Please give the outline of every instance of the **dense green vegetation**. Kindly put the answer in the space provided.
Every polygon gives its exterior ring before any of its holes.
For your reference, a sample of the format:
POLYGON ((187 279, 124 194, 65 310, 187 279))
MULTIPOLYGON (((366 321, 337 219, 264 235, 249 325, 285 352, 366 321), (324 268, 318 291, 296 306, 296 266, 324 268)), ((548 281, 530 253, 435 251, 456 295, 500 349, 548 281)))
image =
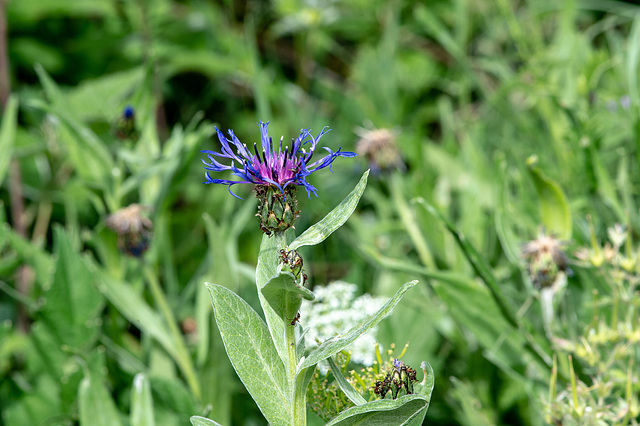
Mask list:
POLYGON ((421 281, 378 327, 376 338, 385 349, 410 343, 401 360, 416 368, 427 359, 435 372, 435 387, 426 420, 430 424, 637 424, 640 420, 640 297, 638 293, 640 213, 640 8, 616 1, 478 1, 284 0, 264 1, 145 0, 12 0, 0 3, 6 17, 8 61, 0 59, 11 84, 1 84, 2 118, 0 133, 0 423, 8 425, 75 424, 187 425, 191 415, 204 415, 224 425, 263 424, 265 420, 233 371, 215 326, 205 281, 224 285, 258 307, 254 278, 261 237, 251 187, 235 186, 236 200, 223 185, 205 185, 201 150, 220 150, 214 127, 231 130, 248 145, 259 140, 258 120, 268 121, 271 137, 290 139, 307 127, 315 134, 330 126, 320 145, 360 153, 358 157, 334 162, 331 173, 308 177, 320 197, 299 193, 298 233, 323 217, 353 189, 366 169, 373 169, 367 187, 351 220, 320 246, 301 248, 311 289, 338 279, 358 285, 358 292, 389 298, 407 281, 421 281), (116 212, 132 204, 141 204, 138 235, 119 235, 116 212))

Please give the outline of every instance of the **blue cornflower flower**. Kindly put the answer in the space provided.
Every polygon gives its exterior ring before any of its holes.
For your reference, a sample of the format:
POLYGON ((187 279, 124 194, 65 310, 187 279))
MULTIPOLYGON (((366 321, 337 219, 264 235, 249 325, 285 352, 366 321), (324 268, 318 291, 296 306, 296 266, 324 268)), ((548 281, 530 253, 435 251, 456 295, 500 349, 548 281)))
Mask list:
POLYGON ((267 130, 268 123, 260 121, 262 153, 258 151, 257 143, 254 143, 253 152, 236 137, 233 131, 229 130, 230 140, 216 127, 217 134, 222 146, 221 152, 203 150, 211 162, 203 161, 206 170, 218 172, 229 170, 241 180, 214 179, 205 171, 206 184, 213 183, 229 185, 229 192, 237 198, 241 198, 231 191, 231 186, 241 183, 253 184, 257 186, 276 186, 284 196, 285 189, 292 185, 304 186, 310 199, 311 192, 317 196, 317 190, 305 179, 313 172, 331 166, 336 157, 353 157, 357 155, 352 152, 342 152, 340 148, 335 152, 328 148, 323 147, 330 154, 319 160, 311 162, 312 157, 319 141, 329 130, 325 128, 314 138, 309 129, 303 129, 297 138, 292 140, 292 145, 283 147, 283 138, 281 138, 278 151, 274 150, 272 140, 269 136, 267 130), (214 157, 231 159, 231 165, 222 164, 214 157), (237 153, 233 151, 230 144, 234 145, 237 153), (310 144, 307 149, 305 144, 310 144))

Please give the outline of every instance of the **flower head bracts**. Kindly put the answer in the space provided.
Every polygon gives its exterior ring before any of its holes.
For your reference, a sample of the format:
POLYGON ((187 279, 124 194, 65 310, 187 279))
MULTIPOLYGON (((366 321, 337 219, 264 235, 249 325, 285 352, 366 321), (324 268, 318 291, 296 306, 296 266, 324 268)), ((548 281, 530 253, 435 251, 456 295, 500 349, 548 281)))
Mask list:
POLYGON ((239 199, 231 190, 231 186, 240 183, 269 186, 274 185, 284 194, 284 189, 289 185, 299 185, 304 186, 310 198, 311 193, 317 196, 317 190, 305 180, 311 173, 324 168, 329 167, 337 157, 353 157, 357 154, 350 152, 341 152, 341 148, 335 152, 325 147, 329 154, 323 158, 311 163, 311 159, 322 136, 330 130, 325 128, 314 138, 309 129, 303 129, 297 138, 292 140, 292 145, 283 147, 283 138, 281 138, 279 149, 274 151, 273 143, 267 132, 268 123, 260 121, 262 153, 258 151, 257 142, 253 147, 253 152, 235 136, 232 130, 228 131, 230 140, 216 127, 218 137, 222 146, 221 152, 206 150, 201 151, 209 156, 210 164, 203 160, 206 170, 218 172, 219 171, 231 170, 240 180, 213 179, 206 171, 206 183, 216 183, 228 185, 230 193, 239 199), (223 165, 214 157, 227 158, 231 160, 231 166, 223 165), (232 150, 231 143, 235 146, 237 153, 232 150))

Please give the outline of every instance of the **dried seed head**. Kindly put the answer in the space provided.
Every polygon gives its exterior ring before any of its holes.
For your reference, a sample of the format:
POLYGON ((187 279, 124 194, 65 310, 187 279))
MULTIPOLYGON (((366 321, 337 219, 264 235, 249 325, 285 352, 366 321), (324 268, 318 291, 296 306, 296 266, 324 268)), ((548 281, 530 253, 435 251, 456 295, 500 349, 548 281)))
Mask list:
POLYGON ((132 204, 125 208, 121 209, 107 217, 106 222, 107 227, 113 230, 118 235, 118 246, 121 252, 134 257, 141 257, 148 248, 152 233, 153 227, 153 222, 142 214, 147 208, 138 204, 132 204))
POLYGON ((541 287, 549 287, 555 282, 560 272, 569 271, 568 259, 563 249, 567 242, 558 239, 551 235, 546 235, 544 231, 540 231, 537 238, 525 244, 522 249, 522 255, 527 261, 527 266, 531 279, 536 286, 541 287))
POLYGON ((405 167, 396 143, 396 132, 388 129, 376 129, 372 130, 358 129, 357 132, 360 138, 356 146, 356 152, 366 158, 373 173, 387 172, 394 169, 404 171, 405 167))

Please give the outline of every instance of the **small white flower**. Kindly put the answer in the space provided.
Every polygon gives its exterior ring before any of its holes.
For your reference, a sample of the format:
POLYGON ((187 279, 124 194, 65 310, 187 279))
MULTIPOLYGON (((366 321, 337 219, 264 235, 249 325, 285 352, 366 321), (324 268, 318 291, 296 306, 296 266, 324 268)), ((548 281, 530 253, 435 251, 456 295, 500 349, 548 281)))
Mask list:
MULTIPOLYGON (((341 281, 335 281, 324 287, 319 287, 314 290, 317 299, 311 302, 304 300, 301 307, 301 315, 305 320, 305 326, 309 328, 305 336, 305 344, 307 348, 317 346, 317 341, 321 342, 340 334, 344 334, 350 329, 363 323, 372 317, 385 303, 385 299, 365 294, 356 298, 357 285, 341 281)), ((345 349, 352 353, 351 358, 354 362, 369 366, 373 364, 375 358, 374 347, 376 340, 377 327, 374 327, 345 349)), ((319 365, 321 371, 326 371, 326 366, 319 365)))

